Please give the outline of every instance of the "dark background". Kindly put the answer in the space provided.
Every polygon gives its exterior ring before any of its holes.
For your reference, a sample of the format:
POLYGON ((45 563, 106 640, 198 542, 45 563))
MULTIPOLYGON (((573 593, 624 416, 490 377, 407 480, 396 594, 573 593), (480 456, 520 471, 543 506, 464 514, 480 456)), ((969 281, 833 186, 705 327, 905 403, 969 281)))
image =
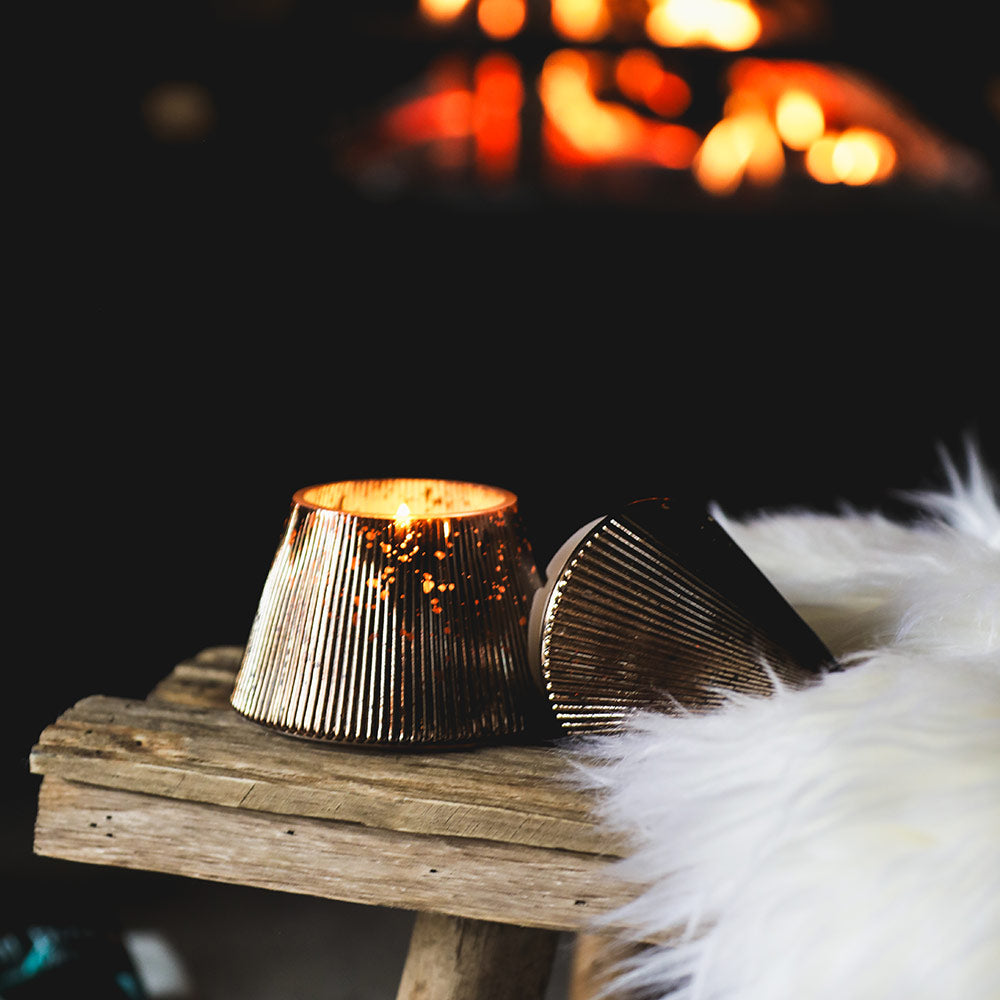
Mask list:
MULTIPOLYGON (((872 191, 805 191, 715 205, 693 198, 629 206, 532 194, 514 203, 445 199, 418 190, 388 201, 364 198, 331 169, 332 142, 420 72, 437 48, 407 27, 407 5, 217 0, 213 3, 142 3, 62 25, 70 57, 51 68, 35 123, 42 153, 28 200, 35 218, 26 252, 39 266, 42 290, 7 377, 28 401, 13 408, 9 438, 16 474, 9 525, 17 556, 8 703, 14 709, 3 733, 3 774, 11 793, 30 801, 37 785, 27 774, 27 752, 42 727, 76 699, 96 692, 141 697, 178 661, 208 645, 244 642, 293 490, 330 479, 406 475, 470 479, 513 489, 541 565, 576 527, 620 502, 652 494, 689 494, 743 515, 762 508, 856 506, 905 513, 892 491, 940 485, 939 443, 960 455, 964 433, 975 433, 987 462, 999 468, 996 396, 996 204, 992 182, 975 195, 897 187, 872 191), (198 81, 213 97, 217 126, 198 143, 162 143, 143 124, 142 99, 156 83, 198 81)), ((779 54, 834 60, 861 69, 902 95, 923 120, 977 153, 990 175, 997 165, 996 81, 981 4, 952 4, 949 24, 900 23, 897 4, 838 3, 824 39, 779 54)))

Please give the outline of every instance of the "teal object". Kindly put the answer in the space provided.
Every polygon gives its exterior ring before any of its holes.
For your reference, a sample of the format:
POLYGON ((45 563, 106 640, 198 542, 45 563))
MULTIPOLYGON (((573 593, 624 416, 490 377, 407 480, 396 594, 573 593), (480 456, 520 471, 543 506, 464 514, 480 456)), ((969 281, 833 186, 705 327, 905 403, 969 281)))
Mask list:
POLYGON ((101 1000, 149 1000, 120 938, 107 931, 84 928, 63 928, 31 926, 0 935, 0 1000, 52 1000, 82 995, 101 1000))

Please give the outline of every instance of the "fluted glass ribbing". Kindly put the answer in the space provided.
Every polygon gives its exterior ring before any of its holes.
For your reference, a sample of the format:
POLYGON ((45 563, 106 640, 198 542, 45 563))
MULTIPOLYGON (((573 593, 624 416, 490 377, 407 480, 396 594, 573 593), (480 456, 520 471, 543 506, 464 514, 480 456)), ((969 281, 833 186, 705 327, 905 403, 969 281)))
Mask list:
MULTIPOLYGON (((707 710, 721 703, 728 691, 767 696, 774 690, 775 678, 791 687, 809 683, 833 665, 833 658, 819 640, 711 519, 694 519, 681 510, 675 529, 668 513, 657 512, 658 528, 666 523, 677 538, 659 537, 627 517, 608 517, 587 536, 563 568, 551 594, 541 634, 541 675, 550 701, 563 728, 572 732, 608 732, 618 730, 635 709, 655 707, 665 712, 707 710)), ((631 507, 633 518, 657 506, 653 500, 631 507)))
POLYGON ((231 699, 234 707, 245 716, 286 733, 310 738, 361 743, 460 743, 523 733, 536 712, 539 695, 528 666, 525 628, 531 599, 540 582, 513 503, 479 514, 405 519, 365 516, 295 502, 267 579, 231 699))

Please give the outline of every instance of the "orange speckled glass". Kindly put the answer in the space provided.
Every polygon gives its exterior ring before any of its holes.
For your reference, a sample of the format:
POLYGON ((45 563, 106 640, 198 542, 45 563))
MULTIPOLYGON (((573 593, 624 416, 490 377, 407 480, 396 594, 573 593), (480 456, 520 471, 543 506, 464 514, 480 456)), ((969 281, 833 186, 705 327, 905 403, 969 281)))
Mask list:
POLYGON ((333 482, 297 490, 286 527, 268 575, 231 700, 236 710, 254 721, 294 736, 350 743, 404 745, 464 744, 522 736, 537 724, 540 696, 527 660, 526 629, 531 600, 540 583, 529 544, 522 533, 515 495, 505 490, 479 484, 433 479, 371 479, 333 482))

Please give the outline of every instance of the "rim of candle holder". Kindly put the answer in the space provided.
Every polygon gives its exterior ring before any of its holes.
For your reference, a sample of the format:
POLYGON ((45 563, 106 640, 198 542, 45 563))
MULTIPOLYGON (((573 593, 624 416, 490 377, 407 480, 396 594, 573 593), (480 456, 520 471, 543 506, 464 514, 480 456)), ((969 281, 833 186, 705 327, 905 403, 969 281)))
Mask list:
POLYGON ((318 510, 326 510, 360 517, 397 520, 397 508, 383 507, 376 509, 368 509, 356 502, 346 504, 346 496, 336 504, 320 498, 316 494, 336 494, 337 490, 366 486, 373 488, 382 485, 432 483, 443 491, 473 490, 496 496, 496 502, 472 506, 464 504, 431 511, 415 509, 409 506, 408 516, 413 519, 425 519, 442 517, 463 518, 486 515, 516 506, 518 501, 516 494, 500 487, 463 480, 457 480, 432 477, 408 477, 370 478, 340 480, 303 487, 295 491, 292 498, 293 504, 318 510))

